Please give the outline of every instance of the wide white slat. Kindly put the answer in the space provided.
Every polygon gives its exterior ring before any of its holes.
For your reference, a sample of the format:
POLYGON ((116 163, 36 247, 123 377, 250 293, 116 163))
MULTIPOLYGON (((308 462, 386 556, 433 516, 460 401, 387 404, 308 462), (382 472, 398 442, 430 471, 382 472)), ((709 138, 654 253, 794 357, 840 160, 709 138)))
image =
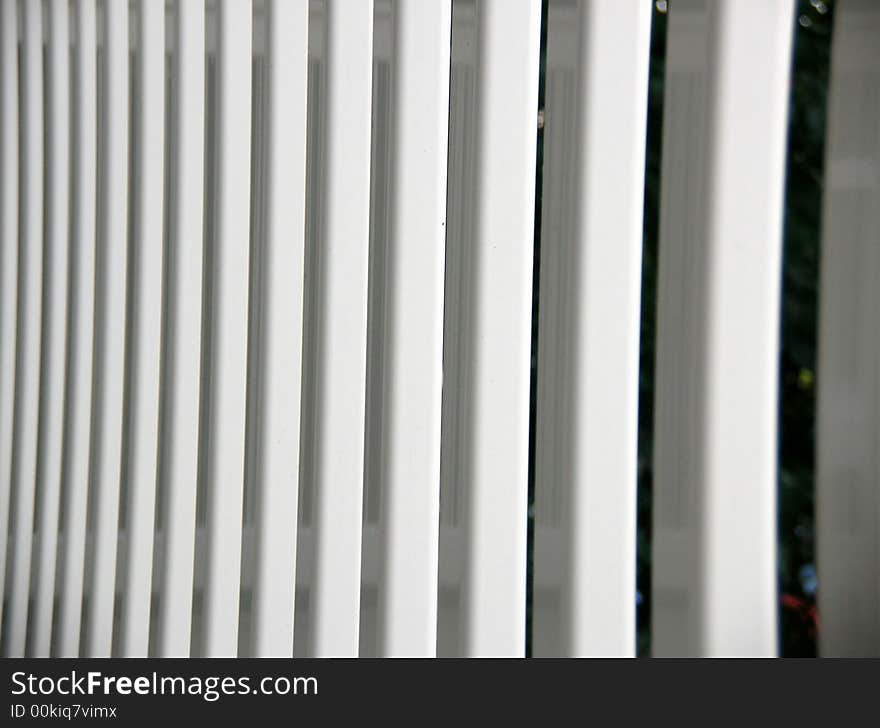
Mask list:
POLYGON ((535 655, 599 655, 632 656, 635 652, 636 519, 637 429, 642 219, 651 5, 602 0, 585 0, 575 4, 554 0, 549 5, 540 281, 535 495, 535 540, 533 644, 535 655))
POLYGON ((438 542, 443 314, 451 2, 393 3, 391 10, 391 82, 389 231, 382 279, 374 284, 384 289, 382 379, 384 400, 382 430, 370 446, 380 457, 381 523, 378 653, 387 656, 432 656, 436 653, 438 542))
POLYGON ((22 6, 24 25, 21 58, 22 65, 20 147, 20 205, 21 215, 18 257, 18 309, 12 489, 14 504, 9 531, 12 539, 10 584, 12 590, 7 600, 8 616, 6 620, 6 654, 17 658, 24 655, 30 591, 33 522, 37 461, 43 260, 43 163, 44 159, 43 116, 43 31, 41 3, 26 3, 22 6))
POLYGON ((263 299, 260 338, 257 452, 258 515, 256 525, 258 554, 254 604, 255 655, 289 657, 293 647, 296 536, 299 475, 299 464, 305 222, 306 126, 306 103, 308 68, 308 3, 273 0, 268 4, 268 99, 266 215, 267 228, 261 282, 263 299))
POLYGON ((313 526, 315 545, 313 582, 310 594, 311 628, 306 652, 316 656, 354 656, 358 653, 359 625, 366 356, 367 288, 369 229, 370 136, 373 0, 327 0, 326 9, 323 128, 325 143, 320 193, 321 231, 314 269, 309 273, 316 277, 316 382, 315 421, 305 424, 315 432, 313 526))
POLYGON ((880 652, 880 379, 880 330, 876 318, 880 305, 880 205, 880 6, 873 2, 846 0, 835 5, 825 180, 821 269, 817 434, 817 561, 819 578, 820 650, 824 656, 877 656, 880 652))
POLYGON ((202 333, 205 88, 205 3, 187 1, 176 3, 172 114, 174 134, 170 163, 174 171, 169 194, 169 238, 167 251, 166 308, 162 381, 163 396, 160 470, 164 492, 162 520, 165 541, 164 560, 160 570, 158 636, 157 653, 163 656, 187 657, 190 653, 195 544, 198 460, 200 373, 202 333))
POLYGON ((205 651, 207 656, 234 656, 237 652, 239 612, 247 366, 251 123, 251 86, 252 8, 250 0, 221 0, 218 7, 219 21, 216 162, 216 224, 212 262, 213 287, 211 304, 210 401, 208 408, 206 461, 208 549, 205 600, 205 651))
POLYGON ((103 50, 102 62, 103 96, 101 104, 102 134, 99 147, 100 183, 98 207, 98 247, 96 261, 97 290, 96 299, 95 400, 93 406, 93 429, 91 486, 94 490, 94 535, 91 589, 86 617, 85 655, 95 657, 110 656, 116 593, 117 536, 122 463, 123 417, 124 396, 128 239, 128 197, 129 13, 128 2, 107 2, 103 7, 103 50))
POLYGON ((160 348, 162 311, 165 85, 165 9, 162 3, 141 0, 138 10, 139 55, 137 87, 136 158, 132 157, 137 176, 133 259, 129 264, 133 270, 131 297, 132 323, 128 389, 127 444, 127 561, 123 576, 121 654, 132 657, 147 657, 152 587, 154 524, 157 476, 160 388, 160 348))
POLYGON ((91 433, 95 283, 97 138, 96 0, 76 0, 75 71, 73 99, 72 190, 70 277, 70 302, 68 332, 68 362, 64 442, 62 531, 65 544, 59 554, 58 642, 54 650, 60 657, 74 657, 79 654, 88 499, 90 438, 91 433))
POLYGON ((451 180, 450 193, 464 183, 468 209, 462 234, 448 243, 457 263, 449 266, 443 375, 451 380, 448 388, 444 381, 443 492, 460 500, 461 520, 448 548, 464 561, 458 570, 458 630, 437 647, 442 654, 522 656, 525 648, 525 616, 528 450, 533 238, 540 24, 540 3, 534 0, 488 0, 476 4, 475 73, 473 138, 465 154, 465 180, 451 180))
POLYGON ((19 113, 17 17, 17 0, 2 0, 0 20, 0 524, 3 530, 0 540, 0 612, 3 608, 6 577, 6 564, 12 467, 14 402, 15 394, 16 333, 17 325, 19 198, 19 113))
POLYGON ((41 379, 39 455, 36 486, 41 493, 41 505, 37 530, 39 534, 39 550, 37 558, 30 653, 36 657, 49 657, 55 590, 61 480, 66 360, 69 229, 70 48, 69 9, 67 2, 49 4, 48 97, 46 101, 48 132, 46 199, 46 236, 44 250, 43 335, 41 379))
POLYGON ((789 0, 718 3, 705 1, 670 4, 665 94, 658 304, 654 490, 652 641, 654 654, 771 655, 777 650, 776 519, 777 381, 783 187, 793 8, 789 0))

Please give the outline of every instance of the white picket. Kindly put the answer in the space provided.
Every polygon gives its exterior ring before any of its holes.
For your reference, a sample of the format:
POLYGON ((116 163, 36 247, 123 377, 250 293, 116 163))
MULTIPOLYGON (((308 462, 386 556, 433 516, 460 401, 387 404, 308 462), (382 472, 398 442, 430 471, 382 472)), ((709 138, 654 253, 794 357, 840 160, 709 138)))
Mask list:
POLYGON ((818 591, 820 653, 824 656, 877 656, 880 652, 880 461, 877 454, 880 441, 880 329, 876 323, 880 301, 880 254, 877 194, 880 177, 880 84, 880 8, 874 3, 845 0, 835 6, 826 151, 821 271, 818 379, 816 495, 818 591))
POLYGON ((327 0, 324 73, 325 97, 321 122, 325 136, 320 192, 321 230, 314 267, 309 273, 316 278, 316 342, 315 420, 304 424, 315 432, 314 471, 314 572, 310 595, 311 629, 305 651, 316 656, 356 656, 358 651, 359 627, 366 357, 367 273, 369 242, 369 183, 373 0, 327 0))
POLYGON ((127 455, 127 561, 123 575, 121 652, 124 656, 147 657, 151 608, 156 488, 158 477, 158 458, 163 257, 165 90, 165 8, 150 0, 141 0, 138 10, 137 122, 135 143, 130 162, 136 170, 133 259, 129 263, 133 271, 129 305, 132 311, 130 359, 127 365, 129 394, 126 437, 127 455))
POLYGON ((216 229, 210 258, 213 263, 211 301, 210 401, 208 405, 207 438, 203 476, 207 484, 208 547, 205 598, 205 656, 236 656, 238 647, 238 636, 245 437, 245 409, 248 321, 250 181, 252 4, 250 0, 220 0, 218 7, 218 89, 216 113, 217 133, 216 154, 216 229))
POLYGON ((0 204, 0 524, 4 529, 0 539, 0 608, 4 604, 8 531, 12 470, 12 455, 14 439, 14 413, 17 325, 19 214, 19 111, 17 15, 17 0, 3 0, 0 10, 0 95, 0 204))
POLYGON ((12 491, 15 505, 11 514, 9 536, 12 541, 9 580, 11 591, 7 598, 7 624, 6 656, 24 657, 30 593, 31 563, 33 539, 33 521, 38 453, 39 404, 43 265, 43 167, 44 161, 43 28, 41 3, 23 3, 23 35, 20 59, 22 64, 20 97, 21 123, 19 130, 20 179, 19 188, 21 211, 18 254, 18 306, 14 428, 12 464, 12 491))
POLYGON ((117 538, 122 458, 127 288, 129 147, 128 143, 129 91, 129 7, 125 2, 109 2, 103 8, 103 61, 99 70, 103 79, 103 101, 100 110, 103 133, 99 153, 98 245, 96 260, 97 289, 96 296, 96 332, 93 417, 93 429, 91 486, 94 490, 94 539, 92 553, 92 581, 86 614, 85 653, 91 657, 107 657, 111 655, 116 589, 117 538))
POLYGON ((166 311, 161 383, 164 394, 161 417, 160 444, 160 486, 164 495, 161 515, 164 557, 159 568, 159 608, 156 653, 162 656, 184 657, 190 655, 196 526, 202 327, 205 101, 205 4, 200 2, 178 2, 174 17, 173 88, 172 111, 174 140, 169 161, 174 171, 168 196, 169 233, 164 294, 166 311))
POLYGON ((666 66, 658 296, 654 490, 652 645, 654 655, 773 655, 777 649, 776 523, 777 395, 783 194, 793 7, 789 0, 724 3, 703 0, 670 6, 666 66))
POLYGON ((535 655, 594 655, 627 656, 635 654, 636 481, 642 222, 651 14, 650 4, 620 3, 613 0, 590 0, 576 4, 554 1, 549 4, 543 175, 535 473, 535 582, 533 604, 533 647, 535 655))
POLYGON ((459 63, 472 70, 473 83, 452 99, 451 113, 468 119, 450 131, 453 145, 459 141, 458 133, 473 139, 449 184, 450 194, 461 195, 461 208, 455 212, 456 230, 452 230, 453 210, 450 206, 444 343, 443 446, 441 457, 441 497, 462 502, 458 527, 441 530, 441 577, 457 595, 454 632, 439 634, 439 654, 522 656, 525 650, 525 619, 528 452, 534 202, 540 27, 540 3, 533 0, 486 0, 475 7, 456 5, 453 22, 453 72, 459 63), (455 40, 461 23, 474 45, 455 40))
POLYGON ((378 654, 389 656, 432 656, 436 653, 442 358, 447 155, 451 2, 392 3, 391 11, 391 95, 388 235, 381 280, 372 283, 384 292, 382 370, 383 422, 376 441, 367 442, 380 461, 381 518, 378 633, 378 654))
POLYGON ((258 516, 256 524, 258 550, 255 580, 255 655, 290 657, 293 645, 300 430, 300 395, 302 363, 305 230, 306 114, 308 59, 308 3, 273 0, 268 6, 269 117, 266 143, 270 152, 267 160, 266 213, 267 227, 261 284, 263 301, 259 339, 261 368, 257 375, 258 387, 258 516))
POLYGON ((76 0, 75 73, 73 100, 73 122, 75 137, 71 164, 73 168, 70 273, 71 291, 68 332, 68 369, 65 402, 64 458, 62 495, 63 501, 61 529, 64 547, 59 554, 58 642, 53 647, 53 656, 74 657, 79 655, 84 583, 92 416, 93 346, 95 309, 97 162, 97 33, 95 0, 76 0))
POLYGON ((40 418, 38 448, 37 485, 42 504, 37 515, 39 542, 33 579, 35 583, 30 656, 47 658, 50 654, 52 618, 54 609, 62 464, 67 335, 70 172, 69 156, 70 122, 70 79, 69 70, 70 48, 69 7, 65 2, 49 5, 49 34, 46 115, 48 128, 45 230, 41 372, 40 418))

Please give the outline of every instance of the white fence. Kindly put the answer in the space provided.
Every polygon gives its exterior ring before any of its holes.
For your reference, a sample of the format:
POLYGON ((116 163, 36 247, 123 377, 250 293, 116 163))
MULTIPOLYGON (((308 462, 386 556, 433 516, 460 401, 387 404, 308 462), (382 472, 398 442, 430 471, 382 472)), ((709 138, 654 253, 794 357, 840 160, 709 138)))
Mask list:
MULTIPOLYGON (((524 655, 525 646, 534 220, 541 7, 539 0, 174 0, 22 0, 0 0, 0 230, 0 506, 4 652, 9 655, 524 655)), ((652 641, 654 654, 775 654, 777 646, 776 528, 777 392, 783 191, 794 0, 671 0, 667 41, 658 314, 652 641)), ((635 648, 636 473, 642 225, 651 1, 550 0, 547 35, 535 463, 533 645, 535 655, 633 655, 635 648)), ((880 5, 866 0, 838 0, 836 14, 825 205, 817 485, 822 653, 880 655, 880 199, 880 5)))

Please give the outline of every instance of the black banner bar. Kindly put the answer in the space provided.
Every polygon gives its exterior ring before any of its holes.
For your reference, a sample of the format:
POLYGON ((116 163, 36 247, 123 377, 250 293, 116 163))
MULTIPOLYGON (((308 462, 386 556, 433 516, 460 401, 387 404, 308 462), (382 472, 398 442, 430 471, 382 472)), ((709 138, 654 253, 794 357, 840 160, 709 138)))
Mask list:
POLYGON ((2 726, 23 726, 57 721, 114 725, 155 725, 165 721, 220 721, 225 725, 255 720, 341 719, 374 722, 394 718, 416 725, 443 721, 488 723, 529 717, 542 725, 561 723, 592 724, 696 718, 711 723, 718 719, 764 720, 775 714, 787 723, 819 720, 837 724, 848 716, 872 715, 875 709, 872 699, 880 680, 880 660, 550 660, 440 659, 436 660, 250 659, 4 659, 2 726))

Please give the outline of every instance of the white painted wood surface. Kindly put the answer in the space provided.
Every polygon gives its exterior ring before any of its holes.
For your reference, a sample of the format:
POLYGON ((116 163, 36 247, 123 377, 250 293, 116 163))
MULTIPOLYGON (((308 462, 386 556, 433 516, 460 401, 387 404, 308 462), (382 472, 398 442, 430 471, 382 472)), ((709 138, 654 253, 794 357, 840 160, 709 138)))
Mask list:
POLYGON ((73 122, 75 133, 71 164, 73 169, 70 270, 70 303, 68 333, 68 369, 66 382, 62 516, 60 528, 64 545, 59 552, 56 614, 58 637, 51 653, 61 657, 76 657, 80 652, 80 632, 84 587, 91 435, 95 300, 97 165, 97 45, 96 4, 94 0, 77 0, 75 11, 73 122))
MULTIPOLYGON (((639 300, 646 96, 652 3, 552 0, 548 17, 541 248, 534 233, 541 6, 539 0, 195 0, 57 3, 2 1, 0 35, 0 550, 5 655, 524 655, 527 589, 532 588, 532 646, 537 655, 632 655, 635 648, 636 463, 639 300), (532 585, 526 583, 529 465, 535 468, 535 556, 532 585), (533 318, 533 262, 541 263, 537 322, 533 318)), ((777 397, 782 207, 794 0, 677 0, 669 5, 664 116, 656 392, 652 631, 654 654, 776 654, 776 541, 777 397)), ((878 10, 863 0, 841 0, 836 11, 822 269, 817 482, 821 647, 824 654, 877 654, 877 425, 876 246, 878 10)))
POLYGON ((164 496, 160 516, 165 547, 159 569, 159 602, 156 653, 162 656, 183 657, 190 655, 194 569, 199 441, 199 416, 202 340, 203 251, 205 108, 205 6, 198 2, 180 2, 173 17, 172 94, 173 143, 169 138, 169 161, 173 171, 167 196, 169 225, 164 296, 166 308, 162 370, 163 395, 160 437, 160 489, 164 496))
POLYGON ((123 581, 121 655, 131 657, 146 657, 148 652, 152 582, 156 492, 158 465, 163 257, 165 112, 165 8, 149 0, 142 0, 137 7, 138 55, 135 79, 137 98, 132 111, 137 114, 130 164, 135 166, 137 174, 132 196, 134 229, 132 233, 131 288, 129 295, 130 324, 127 372, 125 455, 127 550, 127 557, 122 574, 123 581))
POLYGON ((218 9, 217 93, 215 158, 216 174, 215 232, 208 260, 211 264, 209 374, 207 417, 200 425, 208 430, 199 477, 205 478, 207 505, 207 579, 205 591, 204 656, 235 656, 238 648, 241 543, 245 440, 245 414, 250 256, 251 105, 252 9, 251 0, 219 0, 218 9))
POLYGON ((293 650, 296 538, 299 479, 300 411, 302 358, 305 233, 306 122, 308 55, 308 4, 274 0, 268 6, 268 24, 269 112, 266 145, 266 221, 268 226, 262 263, 262 312, 258 341, 257 439, 258 545, 255 603, 255 655, 289 657, 293 650))
POLYGON ((129 9, 127 3, 107 3, 103 17, 103 54, 99 69, 99 131, 103 136, 98 155, 98 213, 96 271, 96 344, 95 348, 90 485, 94 507, 88 517, 94 524, 94 537, 91 553, 92 583, 86 606, 85 655, 92 657, 107 657, 111 655, 116 592, 117 539, 122 461, 128 251, 129 107, 129 9))
POLYGON ((696 0, 670 6, 667 44, 658 291, 654 489, 652 647, 654 655, 774 655, 777 650, 776 502, 777 394, 783 197, 793 6, 789 1, 724 3, 696 0))
POLYGON ((42 311, 44 190, 43 186, 44 146, 43 51, 43 23, 40 3, 25 3, 22 7, 23 32, 20 54, 21 69, 19 146, 20 174, 20 221, 18 251, 18 291, 15 402, 11 487, 14 499, 8 531, 11 541, 7 561, 9 591, 6 603, 6 657, 24 657, 29 609, 33 526, 38 450, 41 327, 42 311))
POLYGON ((845 0, 836 6, 830 86, 822 244, 818 377, 816 502, 817 528, 818 603, 820 619, 819 646, 822 656, 868 657, 880 654, 880 449, 880 331, 876 322, 880 305, 880 251, 878 203, 880 188, 880 53, 880 8, 875 3, 845 0))
POLYGON ((626 656, 635 655, 636 499, 641 258, 651 4, 592 0, 576 4, 554 1, 549 6, 543 176, 535 474, 535 534, 533 646, 535 655, 626 656))
POLYGON ((12 457, 14 441, 14 410, 16 374, 18 291, 19 191, 19 61, 17 31, 18 25, 16 0, 3 0, 0 10, 0 99, 0 206, 0 523, 5 527, 0 541, 0 604, 4 603, 5 589, 9 515, 12 480, 12 457))
POLYGON ((320 230, 313 267, 308 273, 316 278, 315 339, 311 344, 316 363, 315 420, 304 424, 315 432, 313 457, 314 521, 314 569, 310 600, 311 633, 305 649, 314 656, 353 656, 358 654, 366 359, 367 275, 369 240, 369 185, 373 2, 369 0, 327 0, 323 84, 325 93, 321 117, 326 142, 322 152, 323 173, 320 183, 320 230))
POLYGON ((433 656, 436 652, 442 355, 446 198, 447 120, 451 19, 451 2, 393 3, 391 10, 391 87, 389 227, 382 280, 384 345, 382 377, 384 404, 382 430, 370 445, 380 452, 381 541, 378 630, 379 654, 387 656, 433 656))
POLYGON ((32 623, 33 634, 29 654, 36 657, 48 657, 50 652, 61 490, 66 368, 69 240, 70 128, 70 49, 69 6, 64 2, 48 6, 48 61, 46 111, 47 131, 45 203, 46 211, 45 225, 41 365, 40 416, 36 488, 40 494, 41 507, 35 516, 38 539, 32 580, 35 584, 32 623))
POLYGON ((451 576, 454 628, 440 638, 440 654, 522 656, 525 649, 525 610, 529 410, 533 241, 540 3, 531 0, 491 1, 456 5, 453 34, 453 68, 472 69, 472 84, 453 97, 451 113, 463 115, 450 132, 455 145, 458 134, 473 134, 471 145, 460 161, 457 176, 450 175, 449 194, 460 194, 457 210, 449 215, 444 363, 444 406, 441 497, 461 502, 460 519, 453 528, 441 529, 441 569, 451 576), (455 37, 461 24, 469 42, 455 37))

